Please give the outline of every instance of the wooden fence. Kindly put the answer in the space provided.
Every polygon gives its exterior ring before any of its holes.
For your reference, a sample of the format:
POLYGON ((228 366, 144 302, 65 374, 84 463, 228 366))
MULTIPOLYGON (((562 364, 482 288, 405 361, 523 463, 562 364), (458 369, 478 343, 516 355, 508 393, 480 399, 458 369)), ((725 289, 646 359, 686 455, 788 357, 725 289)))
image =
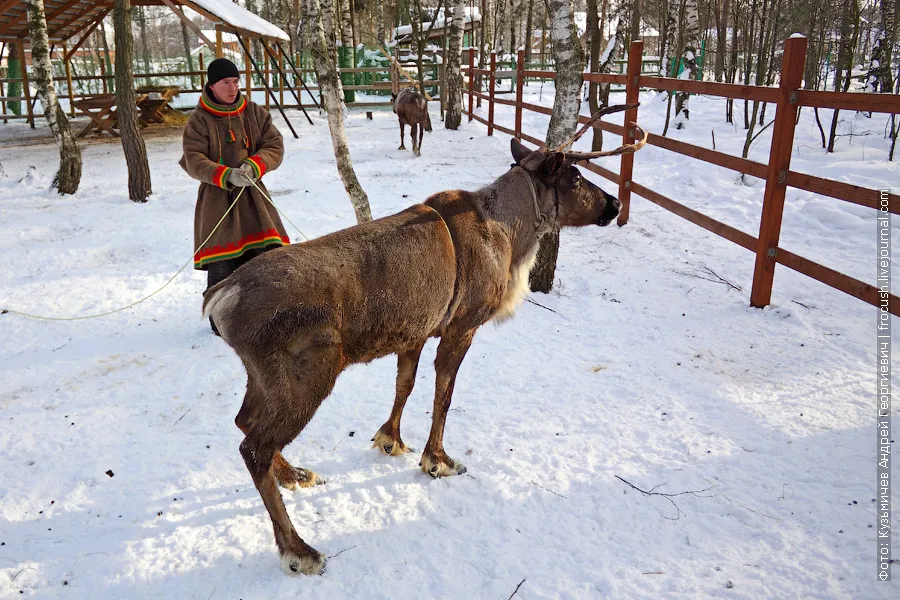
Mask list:
MULTIPOLYGON (((641 40, 633 41, 629 50, 626 75, 584 73, 585 81, 625 85, 626 103, 637 102, 640 88, 685 92, 737 99, 754 100, 773 104, 776 108, 769 161, 765 164, 653 134, 648 135, 648 144, 699 160, 766 180, 758 237, 711 218, 633 180, 633 164, 642 154, 622 154, 618 173, 585 161, 582 166, 619 185, 618 195, 622 208, 617 222, 621 226, 628 223, 631 193, 636 194, 711 232, 754 252, 756 256, 750 302, 755 307, 766 307, 771 301, 775 265, 780 264, 873 305, 880 306, 879 290, 875 287, 780 247, 779 242, 786 189, 792 187, 885 212, 900 214, 900 196, 793 171, 790 167, 794 130, 800 106, 899 114, 900 96, 889 94, 869 94, 813 91, 801 89, 807 41, 804 37, 793 37, 786 40, 779 88, 684 80, 641 75, 643 44, 641 40)), ((515 100, 496 98, 494 87, 495 77, 510 75, 496 69, 496 56, 492 55, 489 69, 475 69, 474 50, 468 50, 468 67, 463 69, 468 78, 465 93, 468 97, 468 118, 486 124, 489 136, 497 130, 542 147, 543 140, 522 131, 522 113, 528 111, 550 115, 552 109, 523 102, 524 78, 555 79, 554 71, 532 71, 524 69, 524 51, 518 53, 515 100), (495 104, 515 106, 514 127, 498 125, 493 118, 495 104), (475 98, 488 101, 487 119, 473 113, 475 98), (475 90, 475 81, 478 74, 489 79, 488 94, 475 90)), ((592 126, 622 136, 623 144, 633 143, 634 129, 599 121, 592 126)), ((891 314, 900 316, 900 297, 888 293, 887 302, 891 314)), ((638 122, 638 108, 625 112, 624 120, 638 122)), ((584 124, 589 117, 580 116, 579 121, 584 124)))
MULTIPOLYGON (((5 124, 8 120, 26 119, 34 126, 33 110, 36 100, 30 89, 28 74, 26 70, 20 78, 0 77, 0 118, 5 124), (22 94, 14 97, 5 95, 4 90, 8 89, 9 83, 21 83, 22 94), (21 101, 21 114, 14 114, 8 108, 8 103, 21 101)), ((69 100, 69 111, 71 116, 75 116, 74 101, 101 93, 110 93, 115 75, 105 73, 105 66, 102 60, 100 66, 101 75, 68 76, 54 79, 60 98, 69 100), (99 82, 97 92, 76 92, 75 84, 81 82, 99 82)), ((277 71, 271 69, 267 55, 262 71, 279 104, 285 108, 300 108, 290 91, 293 90, 306 108, 314 105, 312 93, 318 91, 317 84, 303 85, 292 70, 287 70, 284 78, 277 76, 277 71)), ((344 85, 343 90, 395 92, 404 87, 407 80, 403 79, 394 66, 339 69, 339 73, 373 77, 378 73, 388 74, 384 81, 355 85, 344 85)), ((181 93, 200 93, 205 82, 206 72, 203 66, 203 53, 199 54, 199 70, 162 73, 134 73, 135 85, 163 79, 183 78, 191 84, 181 89, 181 93), (193 88, 195 79, 200 81, 200 88, 193 88)), ((428 65, 438 72, 437 80, 426 80, 425 87, 432 90, 434 96, 441 99, 444 82, 444 65, 428 65)), ((266 88, 258 77, 248 78, 244 91, 267 92, 266 88)), ((390 98, 386 97, 384 102, 351 102, 349 107, 390 107, 390 98)), ((297 72, 304 81, 315 76, 315 69, 297 68, 297 72)), ((266 108, 270 108, 273 98, 266 92, 264 104, 266 108)), ((244 77, 249 70, 238 70, 244 77)))

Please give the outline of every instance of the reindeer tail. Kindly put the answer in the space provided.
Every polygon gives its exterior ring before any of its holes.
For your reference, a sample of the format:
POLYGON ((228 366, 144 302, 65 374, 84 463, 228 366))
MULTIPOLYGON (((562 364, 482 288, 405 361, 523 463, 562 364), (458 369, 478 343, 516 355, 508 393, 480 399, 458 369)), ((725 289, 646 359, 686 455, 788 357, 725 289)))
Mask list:
POLYGON ((233 279, 229 277, 206 290, 203 295, 202 314, 204 318, 212 316, 216 321, 217 313, 233 305, 237 298, 240 289, 237 283, 233 279))

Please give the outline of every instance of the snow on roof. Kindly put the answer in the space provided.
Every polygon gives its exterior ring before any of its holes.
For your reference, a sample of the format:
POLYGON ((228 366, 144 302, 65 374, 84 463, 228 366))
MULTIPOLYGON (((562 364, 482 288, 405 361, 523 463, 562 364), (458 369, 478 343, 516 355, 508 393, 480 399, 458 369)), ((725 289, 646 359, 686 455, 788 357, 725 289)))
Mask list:
MULTIPOLYGON (((224 32, 223 31, 222 36, 223 43, 238 43, 238 39, 236 35, 232 33, 224 32)), ((203 35, 212 41, 215 41, 216 37, 216 30, 202 30, 203 35)), ((198 40, 202 43, 204 41, 198 40)))
MULTIPOLYGON (((444 27, 444 9, 441 9, 434 22, 423 22, 421 25, 422 30, 441 29, 444 27)), ((477 8, 465 7, 465 23, 476 22, 481 22, 480 10, 477 8)), ((401 36, 412 35, 412 25, 403 25, 393 29, 393 34, 395 38, 401 36)), ((452 15, 450 20, 452 22, 452 15)))
POLYGON ((221 18, 226 25, 270 37, 287 41, 291 38, 278 27, 229 0, 191 0, 192 3, 221 18))

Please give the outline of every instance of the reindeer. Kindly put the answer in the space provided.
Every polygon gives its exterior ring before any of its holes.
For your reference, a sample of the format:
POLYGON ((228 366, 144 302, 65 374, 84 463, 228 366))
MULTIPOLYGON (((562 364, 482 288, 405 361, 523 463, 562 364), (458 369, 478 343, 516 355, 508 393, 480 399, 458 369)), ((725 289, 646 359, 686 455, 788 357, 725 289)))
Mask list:
MULTIPOLYGON (((212 317, 223 339, 241 358, 248 377, 246 393, 235 421, 245 436, 239 449, 272 521, 284 572, 314 574, 324 570, 324 556, 298 537, 276 485, 291 489, 324 483, 315 472, 291 465, 280 452, 305 428, 345 368, 391 354, 398 356, 395 396, 391 415, 373 437, 374 447, 392 457, 411 451, 400 436, 401 414, 414 385, 420 354, 428 338, 440 337, 435 363, 436 381, 431 430, 420 461, 421 469, 434 479, 464 473, 467 468, 444 452, 443 433, 457 373, 479 327, 488 321, 508 319, 528 292, 528 276, 542 235, 558 227, 606 226, 618 216, 620 201, 584 178, 574 162, 639 150, 646 142, 646 133, 632 123, 642 140, 608 152, 581 153, 564 151, 588 126, 569 142, 555 149, 528 150, 515 138, 510 143, 515 164, 492 184, 473 192, 456 190, 441 192, 394 215, 354 226, 304 243, 287 246, 262 254, 204 293, 203 315, 212 317)), ((592 118, 629 108, 636 105, 604 108, 592 118)))
POLYGON ((404 135, 405 125, 410 125, 413 148, 413 152, 416 157, 421 156, 421 143, 425 131, 432 132, 432 126, 428 109, 427 99, 420 93, 413 88, 402 89, 398 94, 392 94, 391 101, 393 112, 398 115, 400 130, 401 143, 398 149, 405 150, 404 135))

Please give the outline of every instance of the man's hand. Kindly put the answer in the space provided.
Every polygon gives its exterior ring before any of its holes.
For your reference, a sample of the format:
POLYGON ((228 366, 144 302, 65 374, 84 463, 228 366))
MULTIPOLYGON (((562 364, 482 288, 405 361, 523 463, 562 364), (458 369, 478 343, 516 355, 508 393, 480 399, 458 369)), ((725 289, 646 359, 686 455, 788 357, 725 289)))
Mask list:
POLYGON ((241 164, 239 168, 241 172, 243 172, 246 177, 251 181, 257 181, 257 178, 253 169, 251 165, 250 165, 245 162, 241 164))
POLYGON ((248 176, 243 167, 239 168, 235 168, 230 171, 228 175, 228 183, 237 187, 245 187, 253 185, 253 180, 252 176, 248 176))

